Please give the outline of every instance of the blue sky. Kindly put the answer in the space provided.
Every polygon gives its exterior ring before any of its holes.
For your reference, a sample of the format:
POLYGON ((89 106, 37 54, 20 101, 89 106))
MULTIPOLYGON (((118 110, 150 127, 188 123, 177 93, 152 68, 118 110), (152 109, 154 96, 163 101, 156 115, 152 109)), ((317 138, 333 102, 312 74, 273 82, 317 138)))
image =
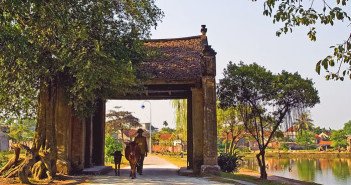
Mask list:
MULTIPOLYGON (((271 19, 262 15, 263 7, 262 3, 254 3, 250 0, 221 0, 217 1, 209 0, 159 0, 155 3, 165 12, 165 17, 156 30, 152 30, 152 39, 183 37, 196 35, 200 34, 200 25, 206 24, 208 29, 207 35, 209 40, 209 44, 217 51, 217 81, 223 77, 222 73, 229 61, 251 63, 255 62, 276 73, 285 70, 292 72, 298 71, 303 77, 312 78, 319 93, 321 99, 321 103, 312 108, 311 112, 315 125, 324 127, 337 129, 342 128, 343 124, 351 119, 351 98, 350 94, 351 88, 351 80, 347 79, 345 82, 331 81, 326 81, 323 76, 318 75, 314 70, 316 62, 326 56, 331 52, 329 46, 343 42, 348 36, 351 31, 351 27, 344 23, 339 23, 334 26, 318 26, 317 31, 317 42, 310 42, 306 35, 308 28, 295 28, 292 33, 276 38, 275 33, 278 29, 280 25, 273 25, 271 19)), ((152 107, 152 120, 155 125, 161 127, 163 121, 165 120, 174 125, 173 111, 171 105, 168 101, 151 101, 152 107)), ((108 109, 117 104, 122 106, 127 110, 132 112, 144 122, 149 122, 149 109, 140 109, 142 101, 119 101, 107 104, 108 109)), ((146 103, 146 107, 150 104, 146 103)))

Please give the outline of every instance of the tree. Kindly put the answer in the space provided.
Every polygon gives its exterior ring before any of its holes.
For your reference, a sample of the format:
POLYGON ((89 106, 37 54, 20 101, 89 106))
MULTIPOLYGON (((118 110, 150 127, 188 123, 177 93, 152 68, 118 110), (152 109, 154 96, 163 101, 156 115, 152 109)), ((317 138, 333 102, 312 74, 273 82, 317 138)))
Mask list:
POLYGON ((20 143, 25 144, 30 141, 34 138, 34 136, 36 121, 35 119, 26 119, 24 120, 14 120, 10 121, 9 126, 10 131, 9 135, 12 140, 16 143, 20 143))
POLYGON ((172 100, 172 106, 175 110, 176 116, 175 114, 176 130, 177 134, 179 139, 183 142, 187 141, 187 100, 185 99, 181 99, 179 100, 172 100))
POLYGON ((147 52, 143 48, 142 39, 149 37, 151 27, 156 26, 162 15, 161 10, 155 6, 154 0, 119 1, 115 0, 107 1, 96 0, 76 1, 52 1, 48 2, 36 1, 15 1, 5 0, 0 2, 0 67, 2 71, 0 75, 0 115, 8 117, 37 115, 37 124, 33 148, 24 147, 28 153, 26 160, 19 164, 18 169, 6 177, 18 175, 22 183, 29 183, 28 177, 29 169, 37 169, 32 171, 34 180, 41 179, 42 175, 50 180, 56 172, 57 148, 55 138, 55 105, 59 94, 63 94, 68 103, 77 116, 83 118, 93 112, 98 101, 106 99, 111 93, 124 93, 137 83, 134 66, 146 56, 147 52))
POLYGON ((168 127, 168 122, 166 121, 163 122, 164 127, 168 127))
POLYGON ((308 146, 312 145, 314 142, 314 134, 312 132, 305 130, 303 130, 299 132, 296 138, 296 142, 300 145, 304 146, 306 148, 304 149, 308 148, 308 146))
POLYGON ((330 130, 327 130, 325 127, 321 128, 320 126, 316 126, 318 127, 312 128, 313 133, 317 134, 321 134, 323 132, 325 133, 330 130))
MULTIPOLYGON (((279 36, 284 33, 292 32, 293 28, 305 26, 309 27, 308 36, 311 41, 316 41, 316 24, 320 23, 321 24, 333 26, 336 22, 341 21, 346 22, 347 26, 351 21, 351 19, 346 10, 349 11, 348 0, 337 0, 333 3, 325 0, 317 1, 312 0, 310 1, 295 0, 291 1, 281 0, 264 0, 264 6, 263 15, 272 17, 274 24, 278 23, 282 23, 283 26, 275 34, 279 36)), ((326 79, 344 80, 344 76, 351 78, 351 35, 346 37, 345 35, 346 41, 331 47, 333 49, 333 53, 318 61, 316 65, 316 70, 319 75, 322 67, 327 72, 326 79), (332 70, 329 68, 336 68, 332 70)), ((251 0, 256 1, 258 0, 251 0)))
MULTIPOLYGON (((131 112, 126 111, 122 111, 110 110, 110 112, 105 116, 110 120, 106 122, 106 127, 107 127, 106 131, 111 135, 115 134, 113 133, 118 133, 119 130, 121 134, 121 139, 124 140, 123 134, 123 130, 129 129, 132 127, 139 127, 142 125, 139 123, 139 119, 133 116, 131 112)), ((120 107, 116 106, 115 109, 120 109, 120 107)))
POLYGON ((301 134, 303 130, 307 130, 308 131, 312 129, 314 125, 312 122, 313 121, 310 117, 310 114, 306 112, 302 112, 304 113, 301 113, 294 124, 297 129, 298 132, 299 130, 301 134))
POLYGON ((342 130, 337 130, 333 131, 331 135, 332 147, 334 147, 340 149, 342 147, 346 147, 347 145, 347 138, 344 130, 340 129, 342 130))
POLYGON ((344 123, 344 125, 343 129, 346 135, 351 135, 351 120, 347 121, 349 122, 344 123))
POLYGON ((225 153, 234 154, 237 144, 244 134, 244 126, 243 126, 241 121, 239 121, 239 113, 236 109, 231 107, 225 110, 220 108, 221 107, 217 107, 217 120, 219 135, 220 137, 224 133, 226 134, 225 145, 225 153))
POLYGON ((247 65, 241 62, 238 65, 230 62, 224 72, 224 78, 220 80, 218 91, 221 108, 235 107, 239 110, 243 123, 247 132, 254 138, 258 145, 260 151, 256 156, 260 169, 260 178, 267 179, 265 156, 265 150, 279 127, 284 121, 288 121, 287 116, 295 109, 301 109, 307 107, 312 107, 319 102, 319 98, 317 90, 313 86, 313 82, 309 79, 304 79, 297 73, 291 73, 283 71, 279 74, 274 75, 269 71, 255 63, 247 65))

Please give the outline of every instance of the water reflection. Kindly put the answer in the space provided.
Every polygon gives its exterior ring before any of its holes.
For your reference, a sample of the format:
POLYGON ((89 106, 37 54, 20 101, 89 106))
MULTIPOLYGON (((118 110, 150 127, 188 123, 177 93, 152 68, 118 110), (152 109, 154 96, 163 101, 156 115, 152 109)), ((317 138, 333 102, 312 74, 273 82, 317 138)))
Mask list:
MULTIPOLYGON (((270 174, 296 179, 304 181, 315 182, 322 184, 329 184, 338 185, 351 184, 351 159, 349 158, 318 159, 287 158, 286 158, 266 158, 267 168, 267 172, 270 174)), ((258 171, 259 169, 255 158, 246 158, 244 162, 244 167, 249 169, 258 171)))

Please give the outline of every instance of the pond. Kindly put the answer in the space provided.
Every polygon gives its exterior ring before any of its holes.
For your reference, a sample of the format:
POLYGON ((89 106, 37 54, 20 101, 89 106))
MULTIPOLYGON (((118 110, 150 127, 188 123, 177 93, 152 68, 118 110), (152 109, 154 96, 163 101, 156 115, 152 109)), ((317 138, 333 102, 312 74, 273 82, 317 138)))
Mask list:
MULTIPOLYGON (((313 182, 330 185, 351 185, 351 159, 349 158, 316 159, 296 158, 276 158, 270 157, 266 159, 267 169, 267 173, 270 174, 298 180, 313 182)), ((253 170, 259 171, 256 158, 245 158, 242 168, 247 168, 253 170)))

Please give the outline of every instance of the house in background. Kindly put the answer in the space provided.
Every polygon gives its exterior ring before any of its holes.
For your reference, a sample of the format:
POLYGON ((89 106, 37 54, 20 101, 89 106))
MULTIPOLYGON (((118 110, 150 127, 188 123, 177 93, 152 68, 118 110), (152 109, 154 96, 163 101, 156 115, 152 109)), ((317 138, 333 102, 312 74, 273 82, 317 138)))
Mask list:
POLYGON ((321 140, 318 144, 318 145, 321 151, 322 150, 326 151, 331 148, 332 142, 333 141, 327 141, 321 140))
POLYGON ((323 132, 319 134, 315 134, 316 145, 317 144, 318 144, 322 141, 329 141, 330 139, 330 133, 325 133, 323 132))
POLYGON ((286 138, 291 141, 295 141, 297 136, 297 132, 294 130, 297 130, 293 127, 295 126, 292 126, 290 127, 286 130, 287 131, 283 133, 285 138, 286 138))
POLYGON ((0 127, 0 151, 8 151, 9 149, 9 138, 8 134, 9 130, 8 127, 0 127))

